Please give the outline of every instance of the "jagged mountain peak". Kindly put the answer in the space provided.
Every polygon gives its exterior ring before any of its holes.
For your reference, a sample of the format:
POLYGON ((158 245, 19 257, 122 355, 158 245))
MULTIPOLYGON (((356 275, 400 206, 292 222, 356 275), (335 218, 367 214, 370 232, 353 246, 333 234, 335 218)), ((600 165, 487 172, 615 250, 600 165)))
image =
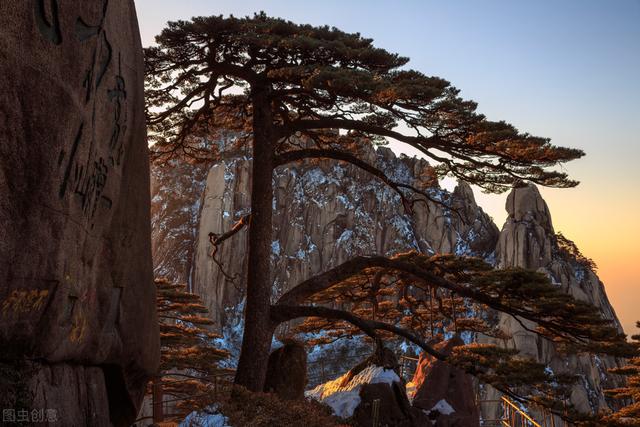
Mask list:
POLYGON ((526 183, 522 185, 514 187, 509 194, 506 201, 506 209, 508 214, 508 218, 517 221, 521 221, 534 222, 541 226, 548 232, 553 233, 553 228, 551 216, 547 205, 545 201, 542 197, 536 185, 530 183, 526 183))
POLYGON ((466 181, 458 180, 457 184, 452 193, 454 197, 465 201, 470 205, 468 206, 473 206, 477 207, 477 205, 473 191, 470 185, 466 181))
MULTIPOLYGON (((593 304, 600 309, 604 317, 612 320, 620 328, 619 322, 607 298, 603 285, 591 267, 587 266, 573 254, 567 253, 560 245, 552 224, 551 214, 536 185, 528 183, 513 188, 507 198, 506 205, 508 216, 501 232, 495 252, 498 268, 516 267, 535 270, 545 274, 550 278, 551 282, 576 298, 593 304)), ((574 355, 568 356, 558 352, 555 346, 532 331, 536 327, 535 323, 504 314, 500 314, 498 323, 503 331, 512 338, 505 340, 486 339, 481 336, 481 341, 491 342, 511 348, 517 348, 521 354, 531 357, 544 364, 553 372, 565 372, 579 375, 581 379, 572 389, 571 402, 580 412, 596 412, 608 409, 608 404, 604 395, 604 390, 618 386, 617 378, 608 374, 608 369, 620 366, 621 361, 609 356, 574 355)), ((499 395, 494 391, 488 391, 485 398, 492 399, 499 395)))

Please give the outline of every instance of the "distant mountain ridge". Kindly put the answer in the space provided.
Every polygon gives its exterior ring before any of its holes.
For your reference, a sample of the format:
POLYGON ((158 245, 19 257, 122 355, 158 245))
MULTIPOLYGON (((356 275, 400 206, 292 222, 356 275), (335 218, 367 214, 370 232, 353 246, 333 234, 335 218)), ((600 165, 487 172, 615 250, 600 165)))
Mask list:
MULTIPOLYGON (((515 266, 542 270, 565 291, 600 308, 605 316, 619 323, 597 275, 572 255, 562 251, 558 243, 547 206, 534 185, 529 185, 513 189, 507 201, 508 218, 501 231, 476 203, 471 188, 465 183, 459 183, 452 193, 438 188, 429 190, 434 199, 448 200, 458 213, 432 202, 416 204, 411 215, 404 211, 398 194, 374 177, 351 165, 316 160, 282 167, 274 174, 274 235, 272 244, 273 282, 275 293, 279 295, 305 279, 358 255, 391 254, 413 249, 426 253, 450 253, 479 256, 501 267, 515 266)), ((249 212, 250 157, 243 153, 225 154, 223 160, 208 164, 193 164, 174 160, 170 166, 152 168, 152 240, 156 274, 189 284, 191 290, 202 296, 218 328, 225 331, 225 346, 239 339, 243 293, 239 278, 247 265, 243 255, 247 249, 246 231, 241 232, 220 246, 217 257, 224 270, 212 260, 208 234, 226 232, 242 216, 249 212)), ((581 375, 583 380, 576 385, 571 401, 582 411, 603 409, 607 405, 602 390, 617 384, 605 371, 618 364, 613 358, 573 357, 566 360, 557 355, 551 344, 525 330, 509 316, 499 316, 499 322, 513 338, 499 344, 518 348, 555 370, 568 369, 581 375)), ((396 155, 386 147, 370 148, 364 154, 365 160, 376 165, 397 181, 418 186, 420 173, 428 166, 425 160, 396 155)), ((492 339, 478 337, 482 342, 492 339)))

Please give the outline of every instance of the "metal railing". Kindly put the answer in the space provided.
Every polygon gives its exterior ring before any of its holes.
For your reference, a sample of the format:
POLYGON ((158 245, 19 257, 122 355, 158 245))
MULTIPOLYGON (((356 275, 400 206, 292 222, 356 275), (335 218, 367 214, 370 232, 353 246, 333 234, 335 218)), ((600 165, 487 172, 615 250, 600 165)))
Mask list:
POLYGON ((410 381, 413 377, 414 374, 417 369, 419 358, 415 357, 405 356, 400 356, 399 360, 400 368, 400 376, 406 381, 410 381))
POLYGON ((522 408, 506 396, 502 396, 500 399, 486 400, 478 400, 477 403, 480 409, 482 405, 493 404, 499 404, 501 407, 501 414, 500 418, 494 419, 483 419, 482 425, 486 427, 492 426, 509 427, 569 427, 569 425, 565 420, 556 422, 556 416, 547 409, 542 407, 526 408, 522 408), (536 413, 537 421, 528 413, 524 410, 526 409, 536 413))

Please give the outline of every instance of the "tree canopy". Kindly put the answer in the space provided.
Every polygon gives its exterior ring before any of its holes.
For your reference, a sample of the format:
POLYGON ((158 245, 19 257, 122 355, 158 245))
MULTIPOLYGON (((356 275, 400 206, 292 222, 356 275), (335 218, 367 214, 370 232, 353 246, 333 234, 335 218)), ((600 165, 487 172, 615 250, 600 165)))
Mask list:
MULTIPOLYGON (((447 174, 493 192, 502 192, 526 180, 545 186, 568 187, 578 185, 556 166, 584 155, 581 150, 554 146, 549 139, 523 133, 504 121, 492 121, 477 112, 477 103, 460 98, 460 91, 445 80, 407 68, 408 59, 375 47, 372 40, 333 28, 297 24, 260 14, 244 18, 213 16, 169 23, 156 40, 158 45, 146 49, 147 120, 154 158, 159 162, 177 156, 212 159, 219 155, 214 146, 201 143, 222 129, 237 133, 238 143, 252 146, 251 213, 228 232, 209 236, 215 247, 244 227, 249 227, 249 244, 244 339, 235 382, 255 391, 262 390, 273 332, 280 323, 299 318, 316 317, 349 323, 375 340, 380 338, 381 330, 407 339, 435 357, 447 359, 424 340, 425 326, 414 330, 404 317, 405 310, 420 309, 415 296, 437 290, 453 294, 451 314, 457 297, 539 324, 535 332, 564 345, 568 350, 626 354, 628 349, 622 336, 591 307, 553 288, 542 275, 520 270, 495 271, 479 260, 429 256, 413 253, 384 256, 357 257, 294 286, 272 305, 271 266, 273 171, 282 165, 307 159, 327 159, 350 163, 382 180, 399 194, 409 212, 416 200, 432 199, 424 189, 447 174), (396 181, 358 155, 363 144, 383 144, 392 139, 412 147, 434 163, 425 186, 417 188, 396 181), (315 303, 334 302, 338 295, 351 296, 351 303, 377 302, 363 311, 342 310, 315 303), (396 295, 405 306, 391 308, 383 295, 396 295), (420 292, 402 293, 410 287, 420 292), (379 276, 376 286, 369 280, 379 276), (376 310, 369 319, 367 310, 376 310)), ((476 348, 475 356, 493 357, 493 367, 464 365, 508 393, 513 393, 502 380, 498 364, 530 366, 511 358, 509 352, 476 348)), ((553 382, 541 370, 540 384, 553 382)))
POLYGON ((583 353, 609 354, 618 357, 632 357, 636 350, 610 321, 603 319, 599 310, 590 304, 576 300, 553 285, 545 274, 519 268, 496 270, 480 259, 445 255, 427 256, 413 251, 390 257, 358 257, 299 284, 283 295, 271 309, 272 316, 278 322, 301 317, 310 317, 297 330, 307 332, 325 331, 326 337, 364 335, 376 341, 397 336, 410 341, 432 356, 455 365, 517 400, 539 403, 570 419, 590 419, 561 404, 571 391, 569 386, 578 378, 569 373, 553 374, 542 364, 518 355, 518 351, 485 344, 472 344, 456 348, 453 355, 448 357, 433 349, 433 344, 446 336, 467 331, 499 336, 500 332, 478 314, 495 310, 508 314, 519 320, 526 319, 537 323, 536 329, 525 328, 555 343, 557 349, 568 354, 583 353), (434 316, 436 320, 436 336, 429 333, 434 316), (344 308, 338 309, 326 307, 336 303, 344 308), (473 304, 476 314, 466 311, 473 304), (440 300, 433 308, 431 298, 440 300))
POLYGON ((439 165, 439 175, 449 174, 476 184, 490 191, 504 191, 523 178, 545 186, 567 187, 577 185, 566 174, 547 168, 583 156, 581 150, 553 146, 549 139, 518 132, 513 126, 501 121, 490 121, 476 111, 476 103, 459 97, 459 90, 443 79, 405 68, 409 59, 375 47, 371 39, 325 26, 300 25, 260 13, 252 17, 241 18, 216 16, 194 18, 190 21, 171 22, 156 39, 158 46, 146 48, 148 122, 155 156, 164 157, 178 154, 201 155, 197 135, 208 135, 221 127, 251 134, 255 131, 251 118, 256 108, 255 95, 261 90, 267 91, 266 99, 259 108, 268 110, 277 163, 291 161, 298 146, 295 136, 305 135, 315 142, 313 148, 325 151, 303 154, 329 157, 355 138, 366 138, 380 143, 386 138, 403 142, 418 150, 439 165), (331 129, 343 130, 338 139, 331 129))
MULTIPOLYGON (((604 417, 603 424, 610 426, 627 426, 636 427, 640 426, 640 333, 632 336, 636 349, 635 353, 626 366, 612 369, 613 373, 627 377, 627 384, 619 388, 608 390, 607 393, 612 397, 627 403, 624 406, 614 413, 604 417)), ((635 327, 640 328, 640 322, 637 322, 635 327)))

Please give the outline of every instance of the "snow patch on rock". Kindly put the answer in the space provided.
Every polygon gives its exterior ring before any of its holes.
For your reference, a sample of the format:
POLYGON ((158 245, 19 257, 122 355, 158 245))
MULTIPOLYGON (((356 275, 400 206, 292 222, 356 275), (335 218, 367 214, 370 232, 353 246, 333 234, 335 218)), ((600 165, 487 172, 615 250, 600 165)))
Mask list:
POLYGON ((228 423, 228 418, 221 414, 215 406, 211 406, 200 412, 196 411, 191 412, 179 425, 179 427, 233 427, 228 423))
POLYGON ((343 385, 348 372, 336 379, 319 385, 313 389, 304 393, 307 397, 312 398, 331 407, 335 415, 342 418, 348 418, 352 416, 354 411, 360 403, 361 400, 359 394, 361 388, 363 384, 367 384, 386 383, 391 385, 394 382, 400 382, 398 375, 391 369, 387 369, 383 367, 374 365, 370 365, 356 375, 345 385, 343 385))
POLYGON ((229 357, 220 362, 220 366, 223 368, 235 369, 238 363, 241 345, 244 329, 244 308, 246 300, 244 298, 236 307, 227 307, 225 311, 227 312, 227 322, 222 328, 220 337, 214 339, 215 345, 219 348, 229 352, 229 357))
POLYGON ((422 411, 424 412, 428 415, 435 411, 439 412, 441 414, 446 415, 450 415, 456 411, 453 408, 445 399, 442 399, 435 404, 429 411, 422 411))

